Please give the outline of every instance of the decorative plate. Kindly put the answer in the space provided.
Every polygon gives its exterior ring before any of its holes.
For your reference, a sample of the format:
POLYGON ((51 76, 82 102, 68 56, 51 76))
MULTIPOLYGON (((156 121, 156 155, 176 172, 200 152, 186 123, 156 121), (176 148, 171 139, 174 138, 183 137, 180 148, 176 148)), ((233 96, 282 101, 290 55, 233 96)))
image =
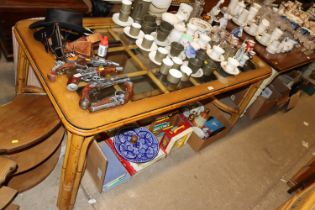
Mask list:
POLYGON ((122 157, 131 162, 138 163, 144 163, 154 159, 157 155, 159 151, 159 145, 158 141, 154 135, 147 129, 143 127, 136 128, 132 127, 133 128, 124 128, 118 131, 114 138, 114 145, 117 151, 122 157))
POLYGON ((198 27, 198 31, 202 32, 200 33, 205 33, 210 32, 212 28, 211 24, 206 21, 203 20, 199 18, 191 18, 189 22, 190 23, 197 26, 198 27))

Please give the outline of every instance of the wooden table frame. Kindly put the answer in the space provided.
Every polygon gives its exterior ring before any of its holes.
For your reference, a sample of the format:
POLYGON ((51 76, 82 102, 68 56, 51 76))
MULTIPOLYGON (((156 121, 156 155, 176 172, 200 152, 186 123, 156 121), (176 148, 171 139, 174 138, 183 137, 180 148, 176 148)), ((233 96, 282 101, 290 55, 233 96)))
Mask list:
MULTIPOLYGON (((180 90, 170 93, 163 93, 162 96, 156 96, 144 99, 139 102, 131 102, 127 104, 109 111, 105 110, 95 113, 89 113, 78 108, 75 113, 79 116, 84 116, 88 122, 90 119, 98 119, 93 117, 100 116, 98 122, 97 126, 89 127, 90 123, 83 122, 84 118, 78 119, 72 114, 64 111, 65 105, 63 101, 58 100, 61 94, 66 99, 75 93, 68 93, 65 87, 66 81, 59 77, 57 81, 64 85, 62 88, 48 81, 46 74, 53 65, 54 60, 52 55, 45 53, 42 45, 34 40, 28 26, 34 20, 24 20, 17 23, 14 32, 19 45, 18 53, 16 89, 18 94, 25 92, 25 90, 29 66, 31 66, 42 86, 49 98, 67 131, 68 137, 60 181, 60 185, 58 199, 58 204, 59 209, 73 209, 81 178, 85 168, 87 150, 92 140, 94 135, 100 132, 119 127, 132 122, 172 110, 176 109, 185 105, 211 97, 218 108, 231 114, 230 120, 232 125, 235 124, 253 96, 263 79, 267 78, 271 73, 270 67, 257 57, 254 57, 254 62, 258 68, 253 71, 245 72, 238 76, 225 78, 226 84, 219 81, 213 81, 193 87, 184 89, 185 91, 180 90), (248 90, 238 108, 232 108, 223 103, 215 98, 216 95, 245 86, 249 86, 248 90), (140 104, 150 104, 150 106, 145 106, 143 111, 135 113, 128 113, 140 104), (121 114, 116 114, 117 118, 111 117, 104 119, 104 116, 108 115, 112 112, 120 112, 124 109, 129 111, 121 114), (173 98, 170 103, 170 97, 164 97, 167 94, 173 98), (213 88, 209 90, 209 85, 213 88), (124 115, 121 119, 120 115, 124 115)), ((95 28, 107 26, 113 26, 111 19, 99 18, 89 18, 84 20, 84 26, 95 28)))

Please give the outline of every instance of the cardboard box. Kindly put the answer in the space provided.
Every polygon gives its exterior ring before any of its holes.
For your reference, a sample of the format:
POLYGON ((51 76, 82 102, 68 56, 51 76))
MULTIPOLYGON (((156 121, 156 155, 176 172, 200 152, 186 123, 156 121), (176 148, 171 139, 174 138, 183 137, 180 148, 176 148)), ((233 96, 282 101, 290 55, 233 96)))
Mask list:
POLYGON ((290 90, 280 78, 276 78, 269 86, 265 88, 261 95, 257 97, 257 98, 252 105, 248 108, 246 113, 244 114, 247 116, 251 119, 253 119, 261 116, 264 115, 270 111, 274 108, 281 108, 285 106, 288 102, 290 97, 289 94, 290 94, 290 90))
POLYGON ((274 89, 274 86, 270 86, 266 88, 261 95, 257 97, 257 98, 254 102, 247 110, 245 114, 245 115, 251 119, 254 119, 266 114, 267 113, 277 104, 277 100, 280 98, 280 94, 274 89), (268 93, 264 93, 264 91, 266 92, 268 93), (270 97, 265 97, 268 96, 270 97))
POLYGON ((175 125, 177 125, 171 129, 166 130, 164 135, 160 143, 160 146, 168 155, 173 149, 182 147, 187 142, 190 137, 192 133, 192 130, 191 125, 186 118, 182 115, 175 115, 176 121, 175 125))
POLYGON ((224 116, 223 112, 219 109, 212 103, 207 103, 209 104, 205 104, 205 107, 210 110, 209 114, 209 118, 214 117, 220 122, 222 126, 220 126, 216 127, 216 131, 215 131, 213 135, 208 138, 204 139, 199 137, 195 132, 193 132, 188 142, 188 143, 194 151, 199 151, 208 145, 217 140, 225 136, 231 129, 230 121, 224 116), (220 132, 215 132, 218 131, 220 132))
POLYGON ((130 174, 117 158, 115 154, 111 149, 109 145, 104 141, 98 142, 94 141, 89 149, 87 159, 87 169, 95 183, 99 191, 99 192, 108 191, 113 188, 123 183, 128 181, 130 178, 130 174))
POLYGON ((138 174, 139 172, 165 157, 166 155, 165 151, 162 149, 160 149, 158 155, 152 160, 145 163, 134 163, 127 160, 120 156, 116 150, 114 145, 113 142, 112 138, 106 140, 107 143, 111 148, 116 155, 119 160, 131 176, 138 174))
POLYGON ((271 89, 275 92, 273 93, 278 95, 275 95, 272 97, 276 98, 277 103, 275 104, 280 108, 281 108, 285 105, 286 105, 289 100, 290 90, 290 89, 283 81, 280 77, 277 77, 270 85, 271 89))

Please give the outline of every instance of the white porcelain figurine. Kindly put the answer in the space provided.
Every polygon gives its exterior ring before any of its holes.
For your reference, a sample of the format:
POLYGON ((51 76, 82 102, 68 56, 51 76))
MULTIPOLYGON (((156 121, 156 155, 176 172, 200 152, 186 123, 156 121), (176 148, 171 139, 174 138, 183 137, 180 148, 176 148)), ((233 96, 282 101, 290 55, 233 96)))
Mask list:
POLYGON ((210 22, 211 25, 213 22, 213 21, 218 22, 217 18, 216 17, 220 12, 220 7, 222 3, 223 5, 224 1, 225 0, 219 0, 218 2, 211 10, 208 14, 211 18, 209 22, 210 22))

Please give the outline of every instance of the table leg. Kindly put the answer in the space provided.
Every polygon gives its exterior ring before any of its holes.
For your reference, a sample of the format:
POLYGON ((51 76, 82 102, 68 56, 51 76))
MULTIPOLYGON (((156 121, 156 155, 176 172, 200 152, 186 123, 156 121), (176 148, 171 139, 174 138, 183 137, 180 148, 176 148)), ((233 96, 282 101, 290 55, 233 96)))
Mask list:
POLYGON ((252 98, 255 94, 257 90, 260 86, 262 82, 263 81, 261 81, 251 84, 246 93, 241 101, 239 105, 239 113, 235 114, 232 114, 231 121, 232 126, 236 124, 242 113, 243 113, 247 106, 250 102, 252 98))
POLYGON ((63 164, 61 176, 60 181, 60 185, 57 205, 58 205, 59 209, 64 210, 69 210, 73 209, 73 207, 82 176, 82 172, 84 171, 85 160, 88 148, 90 144, 94 137, 87 137, 87 138, 68 132, 68 140, 66 149, 65 158, 63 164))
POLYGON ((27 74, 29 67, 29 62, 25 54, 25 53, 21 47, 19 47, 18 52, 18 60, 17 67, 16 84, 16 90, 17 94, 20 94, 24 92, 25 91, 23 91, 26 85, 27 79, 27 74))

